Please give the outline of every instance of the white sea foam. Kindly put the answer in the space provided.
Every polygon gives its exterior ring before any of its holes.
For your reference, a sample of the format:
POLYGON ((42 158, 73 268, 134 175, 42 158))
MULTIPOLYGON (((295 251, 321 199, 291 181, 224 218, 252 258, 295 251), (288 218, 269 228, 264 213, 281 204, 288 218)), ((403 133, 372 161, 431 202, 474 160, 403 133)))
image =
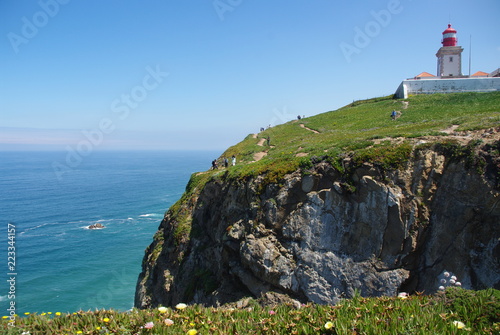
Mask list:
POLYGON ((144 214, 138 216, 140 217, 157 217, 161 215, 162 214, 155 213, 152 213, 148 214, 144 214))

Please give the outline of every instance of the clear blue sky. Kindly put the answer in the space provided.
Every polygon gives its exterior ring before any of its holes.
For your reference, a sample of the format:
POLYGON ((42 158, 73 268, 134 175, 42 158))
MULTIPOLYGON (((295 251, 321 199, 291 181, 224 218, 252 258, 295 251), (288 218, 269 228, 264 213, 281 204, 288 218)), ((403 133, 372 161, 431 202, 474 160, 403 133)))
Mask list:
POLYGON ((425 71, 436 74, 436 53, 440 46, 441 34, 450 21, 458 33, 459 44, 464 48, 462 73, 468 74, 469 39, 472 35, 472 73, 481 70, 489 73, 500 66, 500 1, 496 0, 350 0, 151 0, 147 1, 47 0, 34 1, 2 0, 0 7, 0 149, 43 149, 66 150, 69 146, 75 148, 84 141, 92 142, 92 150, 113 149, 224 149, 263 127, 289 121, 299 114, 309 116, 338 108, 355 100, 392 94, 402 80, 425 71))

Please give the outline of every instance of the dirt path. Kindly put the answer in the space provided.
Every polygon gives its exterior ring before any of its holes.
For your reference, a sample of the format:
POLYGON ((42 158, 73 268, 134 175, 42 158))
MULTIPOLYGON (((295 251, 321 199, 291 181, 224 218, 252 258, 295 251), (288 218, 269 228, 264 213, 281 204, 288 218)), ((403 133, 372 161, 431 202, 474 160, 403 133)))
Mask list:
POLYGON ((265 138, 261 138, 257 144, 259 146, 263 146, 266 140, 265 138))
POLYGON ((452 125, 452 126, 446 129, 442 130, 441 131, 445 133, 450 134, 454 132, 459 126, 460 125, 452 125))
POLYGON ((258 161, 260 160, 267 155, 267 152, 258 152, 253 155, 253 157, 254 161, 258 161))
POLYGON ((304 124, 300 124, 300 128, 301 127, 312 132, 316 134, 319 134, 319 132, 310 128, 306 127, 304 124))

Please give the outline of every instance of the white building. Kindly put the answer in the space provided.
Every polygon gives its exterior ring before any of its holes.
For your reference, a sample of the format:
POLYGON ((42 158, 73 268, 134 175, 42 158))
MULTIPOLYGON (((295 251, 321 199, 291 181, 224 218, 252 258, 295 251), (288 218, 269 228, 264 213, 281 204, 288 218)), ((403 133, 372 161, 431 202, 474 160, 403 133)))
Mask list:
POLYGON ((421 94, 467 92, 481 92, 500 91, 500 78, 498 69, 488 74, 484 72, 480 71, 471 76, 464 76, 461 71, 462 65, 461 55, 463 50, 460 46, 457 46, 457 31, 449 24, 447 29, 443 33, 442 46, 436 54, 437 60, 437 76, 424 72, 413 78, 405 80, 400 84, 395 94, 395 98, 406 98, 410 95, 421 94))

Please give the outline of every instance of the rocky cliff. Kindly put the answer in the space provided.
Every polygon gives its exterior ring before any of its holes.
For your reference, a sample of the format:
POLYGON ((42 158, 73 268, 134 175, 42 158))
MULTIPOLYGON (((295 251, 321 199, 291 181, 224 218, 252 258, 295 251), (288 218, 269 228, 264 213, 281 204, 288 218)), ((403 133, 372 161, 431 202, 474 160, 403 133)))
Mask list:
POLYGON ((268 299, 290 299, 334 305, 341 297, 351 297, 355 290, 364 296, 396 295, 398 291, 433 293, 439 287, 439 276, 445 271, 453 272, 465 288, 478 289, 488 287, 500 288, 500 142, 497 130, 479 134, 488 139, 474 140, 430 139, 404 142, 410 149, 405 159, 396 165, 380 164, 374 157, 361 160, 345 155, 338 165, 325 157, 314 157, 311 164, 284 175, 274 182, 262 175, 241 179, 230 177, 226 170, 214 174, 204 183, 195 183, 202 174, 194 175, 182 200, 167 212, 152 243, 146 251, 138 281, 135 300, 136 307, 170 306, 180 302, 216 305, 237 301, 246 296, 268 299))

